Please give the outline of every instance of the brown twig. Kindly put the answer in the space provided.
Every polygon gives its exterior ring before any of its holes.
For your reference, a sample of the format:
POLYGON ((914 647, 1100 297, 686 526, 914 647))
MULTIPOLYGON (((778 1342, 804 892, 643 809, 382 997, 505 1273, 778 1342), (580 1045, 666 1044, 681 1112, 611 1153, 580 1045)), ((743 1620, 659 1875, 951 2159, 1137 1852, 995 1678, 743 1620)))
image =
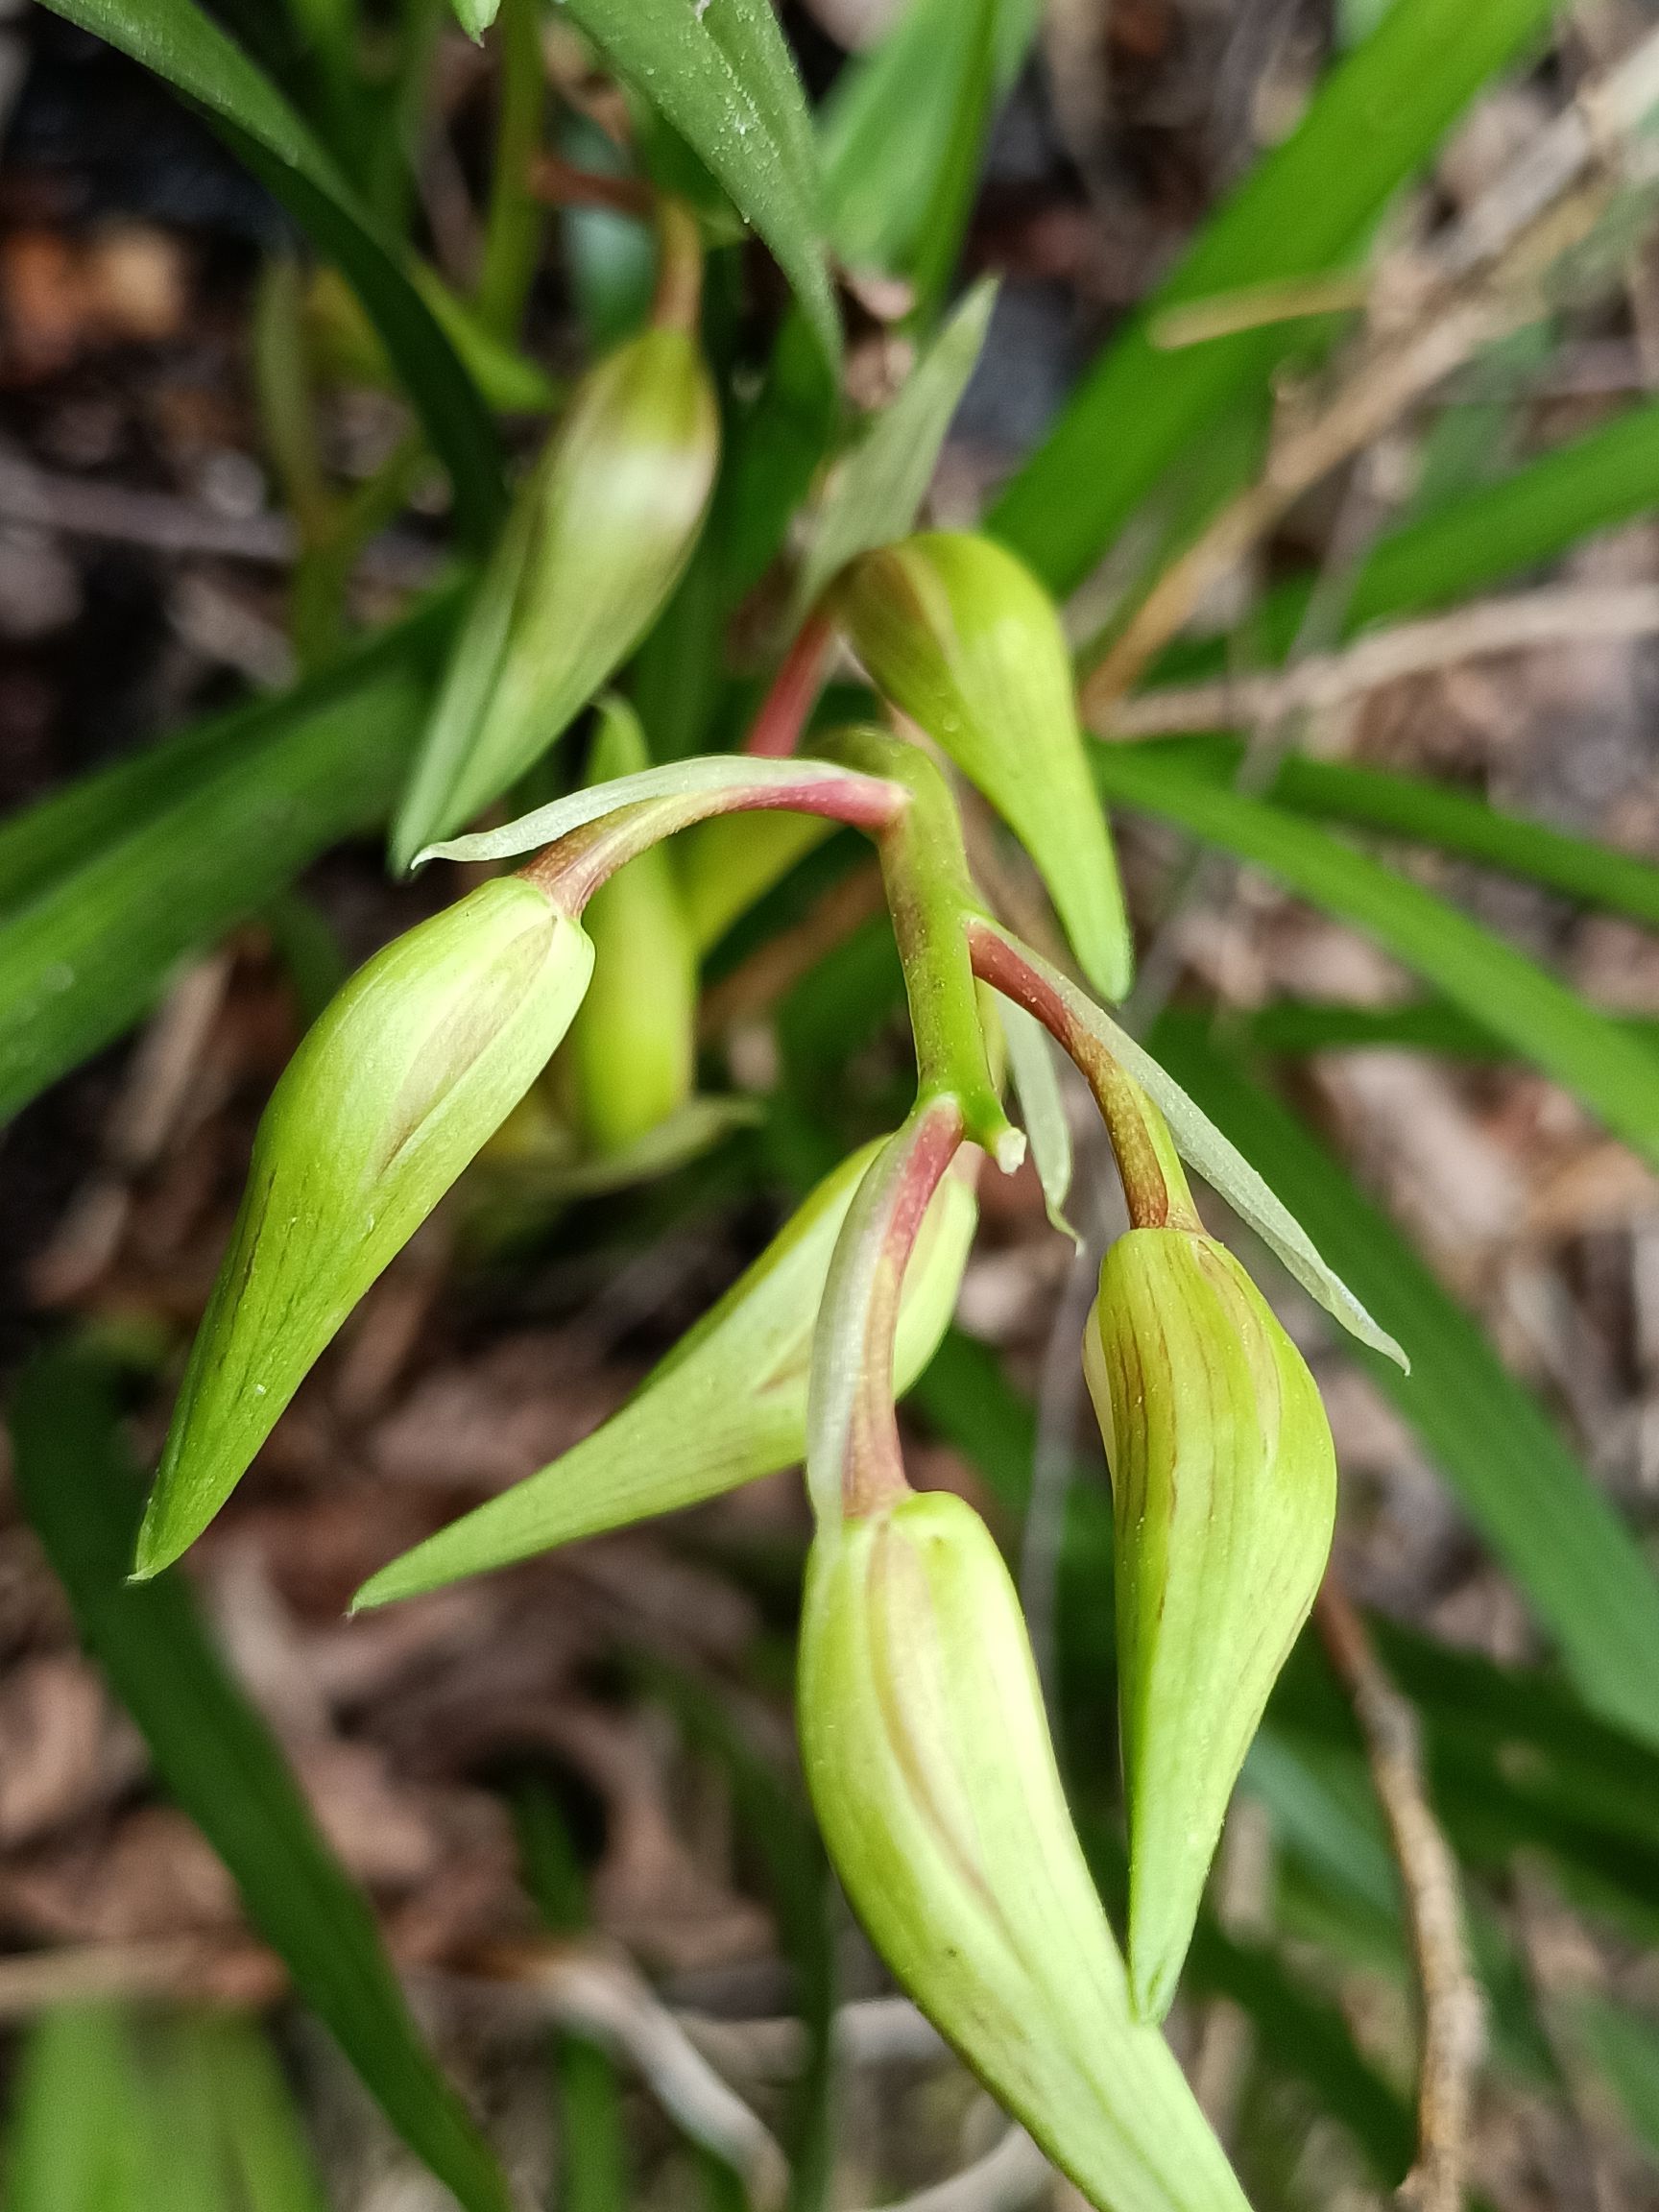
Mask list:
POLYGON ((1448 615, 1397 625, 1365 637, 1344 652, 1312 655, 1286 671, 1233 677, 1200 685, 1162 687, 1112 705, 1096 734, 1115 737, 1140 737, 1252 725, 1298 712, 1326 712, 1371 690, 1464 661, 1563 643, 1631 638, 1659 632, 1659 586, 1638 585, 1613 589, 1579 587, 1548 588, 1473 604, 1448 615))
POLYGON ((637 178, 582 169, 553 153, 544 153, 537 156, 530 173, 529 189, 535 197, 552 205, 597 208, 649 222, 655 211, 655 197, 648 185, 637 178))
POLYGON ((703 1041, 714 1040, 764 1015, 828 954, 883 908, 884 895, 879 869, 873 863, 857 867, 832 883, 799 923, 768 941, 705 994, 699 1012, 699 1035, 703 1041))
POLYGON ((1372 1779, 1390 1835, 1400 1873, 1409 1939, 1418 1984, 1422 2022, 1416 2156, 1396 2196, 1408 2212, 1460 2212, 1465 2192, 1474 2088, 1484 2052, 1484 2006, 1469 1954, 1455 1861, 1427 1796, 1418 1717, 1379 1662, 1362 1621, 1333 1570, 1328 1572, 1315 1607, 1315 1622, 1328 1658, 1352 1702, 1364 1743, 1372 1779))

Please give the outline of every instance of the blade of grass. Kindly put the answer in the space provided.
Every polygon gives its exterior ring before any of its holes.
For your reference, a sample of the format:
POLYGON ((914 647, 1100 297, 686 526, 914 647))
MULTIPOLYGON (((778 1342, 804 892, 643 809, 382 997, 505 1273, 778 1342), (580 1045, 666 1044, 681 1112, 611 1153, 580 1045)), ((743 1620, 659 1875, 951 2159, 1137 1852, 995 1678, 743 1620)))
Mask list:
POLYGON ((1090 372, 1059 421, 994 506, 989 525, 1060 591, 1074 588, 1170 465, 1243 395, 1261 389, 1285 354, 1307 344, 1306 325, 1281 325, 1167 351, 1152 342, 1158 318, 1174 305, 1262 283, 1313 275, 1356 252, 1394 190, 1427 160, 1443 132, 1483 82, 1517 57, 1551 20, 1550 0, 1495 0, 1474 9, 1464 0, 1396 0, 1373 34, 1325 79, 1295 132, 1260 164, 1200 233, 1174 273, 1090 372))
POLYGON ((769 0, 706 0, 698 7, 682 0, 565 0, 566 11, 620 72, 686 141, 773 252, 795 291, 827 361, 839 362, 840 327, 824 252, 816 151, 805 97, 769 0))
POLYGON ((421 726, 437 658, 453 619, 453 603, 445 599, 338 665, 330 675, 250 714, 186 733, 143 760, 108 771, 107 779, 45 803, 32 833, 26 816, 16 829, 13 859, 37 869, 50 857, 59 869, 33 899, 0 919, 0 1120, 14 1114, 42 1089, 144 1016, 179 958, 258 911, 327 845, 378 825, 389 813, 421 726), (65 870, 68 827, 88 856, 65 870))
MULTIPOLYGON (((976 11, 958 0, 913 0, 874 51, 851 63, 837 80, 820 114, 828 227, 838 254, 849 267, 911 277, 928 248, 928 217, 952 160, 952 140, 960 137, 965 86, 971 86, 976 11)), ((992 94, 999 100, 1011 87, 1034 41, 1041 11, 1033 0, 996 0, 992 32, 992 94)))
POLYGON ((902 538, 914 526, 957 405, 980 357, 996 299, 996 282, 984 281, 972 289, 890 404, 871 423, 861 440, 840 460, 829 489, 815 515, 792 600, 796 620, 803 619, 839 570, 859 554, 902 538))
POLYGON ((127 2021, 120 2008, 100 2004, 59 2008, 41 2016, 28 2031, 15 2069, 6 2145, 5 2212, 102 2212, 133 2204, 139 2179, 137 2085, 127 2021))
POLYGON ((1587 1704, 1646 1743, 1659 1743, 1659 1585, 1633 1539, 1529 1393, 1509 1375, 1475 1320, 1444 1290, 1392 1222, 1369 1202, 1301 1121, 1217 1046, 1201 1018, 1171 1011, 1160 1019, 1151 1047, 1268 1179, 1413 1359, 1409 1376, 1358 1345, 1350 1350, 1418 1435, 1461 1505, 1558 1645, 1569 1674, 1587 1704))
MULTIPOLYGON (((1572 836, 1427 779, 1292 754, 1285 758, 1263 797, 1286 811, 1371 830, 1446 851, 1546 886, 1573 900, 1621 913, 1659 929, 1659 866, 1595 840, 1572 836)), ((1224 787, 1234 783, 1245 752, 1242 739, 1208 736, 1142 741, 1132 749, 1224 787)))
POLYGON ((487 545, 506 510, 501 458, 494 429, 471 378, 405 269, 399 248, 388 240, 336 165, 275 85, 193 0, 45 0, 54 12, 106 40, 170 83, 213 118, 238 155, 353 285, 452 479, 458 525, 474 548, 487 545))
POLYGON ((264 2031, 254 2020, 227 2013, 208 2016, 196 2024, 201 2055, 217 2114, 227 2160, 238 2185, 237 2212, 329 2212, 292 2094, 264 2031))
POLYGON ((1455 907, 1318 827, 1190 773, 1176 761, 1126 747, 1102 745, 1092 756, 1100 786, 1110 800, 1155 814, 1262 869, 1296 893, 1360 929, 1564 1088, 1649 1162, 1659 1166, 1659 1059, 1535 963, 1455 907))
POLYGON ((81 1635, 140 1731, 168 1791, 204 1832, 236 1882, 251 1921, 285 1963, 298 1990, 327 2026, 397 2132, 470 2212, 508 2212, 509 2194, 493 2160, 419 2036, 367 1903, 319 1832, 282 1753, 208 1641, 185 1580, 173 1574, 140 1586, 127 1580, 139 1516, 140 1487, 119 1437, 111 1378, 92 1359, 50 1352, 33 1362, 18 1385, 11 1420, 20 1503, 67 1594, 81 1635))

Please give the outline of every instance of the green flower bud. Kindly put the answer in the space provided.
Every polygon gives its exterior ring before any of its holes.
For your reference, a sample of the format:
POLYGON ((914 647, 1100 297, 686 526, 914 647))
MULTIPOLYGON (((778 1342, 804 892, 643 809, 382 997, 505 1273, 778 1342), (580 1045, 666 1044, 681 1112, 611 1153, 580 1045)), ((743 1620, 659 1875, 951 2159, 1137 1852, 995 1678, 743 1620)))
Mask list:
POLYGON ((696 340, 681 329, 655 327, 625 344, 589 372, 517 499, 457 645, 392 836, 394 861, 406 868, 424 846, 461 828, 530 768, 639 642, 664 604, 695 542, 713 482, 719 447, 719 411, 696 340))
POLYGON ((146 1577, 169 1564, 201 1533, 234 1487, 301 1381, 359 1300, 522 1096, 566 1030, 589 981, 593 954, 586 934, 529 881, 497 878, 385 948, 349 981, 303 1039, 275 1091, 256 1136, 250 1179, 227 1255, 192 1351, 139 1541, 137 1574, 146 1577))
MULTIPOLYGON (((621 1410, 562 1457, 387 1565, 357 1594, 356 1607, 389 1602, 529 1556, 565 1543, 706 1500, 801 1461, 805 1449, 807 1381, 813 1336, 835 1240, 878 1143, 856 1151, 825 1179, 727 1295, 678 1343, 621 1410)), ((906 1273, 895 1345, 896 1387, 906 1390, 929 1362, 951 1316, 977 1217, 971 1186, 952 1174, 934 1195, 906 1273)))
POLYGON ((864 1928, 899 1981, 1004 2105, 1094 2203, 1112 2212, 1244 2212, 1245 2200, 1162 2034, 1132 2016, 1123 1966, 1083 1859, 1059 1780, 1018 1598, 989 1531, 960 1498, 912 1493, 886 1510, 820 1528, 810 1562, 801 1641, 799 1721, 806 1777, 830 1851, 864 1928))
MULTIPOLYGON (((584 925, 595 948, 594 978, 573 1028, 571 1041, 579 1118, 590 1145, 601 1154, 617 1154, 660 1126, 689 1099, 694 1074, 698 972, 696 955, 670 854, 661 843, 637 854, 594 893, 584 909, 584 925)), ((637 719, 622 700, 612 699, 593 749, 588 781, 598 785, 645 769, 651 762, 637 719)))
POLYGON ((930 532, 863 556, 849 566, 831 596, 835 611, 877 687, 933 738, 1014 828, 1042 874, 1087 976, 1109 998, 1122 998, 1132 978, 1132 948, 1106 816, 1090 774, 1075 706, 1070 656, 1056 612, 1039 583, 1015 557, 987 538, 930 532))
POLYGON ((1322 1403, 1307 1365, 1238 1261, 1215 1239, 1182 1229, 1134 1228, 1108 1251, 1085 1340, 1085 1367, 1111 1464, 1117 1534, 1116 1582, 1121 1736, 1130 1835, 1129 1967, 1136 2006, 1146 2019, 1162 2018, 1173 1995, 1231 1791, 1273 1685, 1315 1598, 1332 1541, 1336 1491, 1334 1447, 1322 1403))

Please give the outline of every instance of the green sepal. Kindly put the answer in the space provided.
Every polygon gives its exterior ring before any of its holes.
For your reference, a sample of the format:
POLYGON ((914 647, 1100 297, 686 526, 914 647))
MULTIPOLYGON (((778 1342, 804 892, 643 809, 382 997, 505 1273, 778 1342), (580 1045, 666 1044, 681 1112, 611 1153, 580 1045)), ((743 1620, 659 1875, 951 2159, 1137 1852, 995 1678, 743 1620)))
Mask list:
MULTIPOLYGON (((353 1609, 390 1602, 591 1535, 711 1498, 802 1460, 805 1449, 807 1380, 812 1338, 835 1240, 878 1143, 862 1147, 824 1179, 755 1263, 669 1354, 618 1413, 562 1457, 392 1562, 358 1591, 353 1609)), ((894 1356, 897 1388, 907 1389, 929 1361, 950 1319, 977 1216, 969 1185, 951 1175, 936 1193, 906 1275, 894 1356)))
MULTIPOLYGON (((595 1152, 606 1156, 623 1153, 678 1112, 691 1096, 695 1059, 698 963, 670 853, 657 844, 628 862, 593 894, 584 910, 584 925, 595 948, 594 976, 570 1036, 576 1097, 583 1132, 595 1152)), ((605 702, 604 717, 589 759, 588 781, 593 786, 644 770, 650 762, 643 733, 630 706, 613 696, 605 702)))
POLYGON ((145 1578, 175 1560, 214 1518, 308 1371, 361 1297, 521 1098, 565 1032, 589 980, 593 952, 585 932, 522 878, 493 880, 389 945, 351 978, 310 1029, 279 1080, 258 1129, 247 1190, 211 1299, 193 1346, 138 1544, 136 1574, 145 1578))
POLYGON ((1133 951, 1108 825, 1090 772, 1076 710, 1070 656, 1055 609, 1039 583, 1014 556, 982 536, 940 532, 921 535, 854 560, 831 593, 831 605, 877 687, 934 739, 1015 830, 1039 869, 1090 982, 1113 1001, 1125 996, 1132 976, 1133 951))
POLYGON ((493 22, 499 10, 500 0, 452 0, 455 15, 462 28, 474 41, 478 41, 493 22))
POLYGON ((524 487, 488 566, 440 695, 392 834, 393 864, 406 869, 422 847, 460 829, 531 767, 638 643, 665 602, 695 542, 712 487, 719 450, 719 409, 696 340, 679 329, 652 328, 619 348, 588 373, 524 487))
POLYGON ((1330 1552, 1336 1501, 1335 1460, 1328 1420, 1309 1367, 1238 1261, 1214 1238, 1179 1229, 1141 1228, 1122 1236, 1108 1252, 1085 1337, 1085 1369, 1105 1441, 1114 1490, 1120 1726, 1130 1840, 1129 1971, 1136 2008, 1147 2020, 1164 2017, 1178 1981, 1232 1790, 1276 1679, 1310 1612, 1330 1552))
POLYGON ((1094 1890, 1065 1802, 1018 1598, 989 1530, 958 1496, 913 1493, 883 1512, 820 1527, 810 1561, 801 1638, 798 1716, 807 1782, 831 1858, 871 1939, 903 1987, 1044 2151, 1103 2212, 1245 2212, 1244 2198, 1163 2035, 1133 2016, 1122 1961, 1094 1890))

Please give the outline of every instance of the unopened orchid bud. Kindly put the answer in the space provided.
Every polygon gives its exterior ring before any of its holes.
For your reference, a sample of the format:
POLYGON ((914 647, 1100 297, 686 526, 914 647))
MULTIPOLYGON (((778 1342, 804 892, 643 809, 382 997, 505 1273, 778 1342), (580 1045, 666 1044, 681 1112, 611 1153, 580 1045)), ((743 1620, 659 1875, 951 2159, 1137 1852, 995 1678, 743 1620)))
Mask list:
MULTIPOLYGON (((733 1287, 680 1342, 616 1414, 557 1460, 393 1561, 358 1593, 356 1606, 386 1603, 526 1557, 565 1543, 701 1502, 800 1461, 805 1450, 807 1381, 813 1338, 835 1240, 878 1143, 856 1151, 823 1181, 733 1287)), ((906 1390, 931 1359, 954 1309, 977 1217, 972 1183, 952 1173, 934 1193, 905 1276, 895 1346, 896 1387, 906 1390)))
POLYGON ((1336 1498, 1334 1453, 1325 1410, 1307 1365, 1238 1261, 1217 1240, 1187 1228, 1140 1227, 1124 1235, 1108 1251, 1085 1338, 1085 1367, 1111 1465, 1117 1535, 1116 1585, 1121 1739, 1130 1839, 1129 1969, 1136 2008, 1147 2020, 1163 2017, 1174 1992, 1233 1787, 1273 1685, 1310 1611, 1330 1551, 1336 1498))
POLYGON ((878 689, 933 738, 1014 829, 1041 872, 1086 974, 1108 998, 1122 998, 1132 978, 1132 948, 1106 816, 1089 772, 1075 705, 1070 655, 1056 611, 1039 583, 1012 554, 983 536, 943 532, 924 534, 861 557, 851 565, 832 592, 831 605, 878 689))
MULTIPOLYGON (((628 861, 594 893, 584 910, 584 924, 596 952, 593 980, 574 1025, 570 1044, 579 1114, 589 1143, 601 1154, 616 1153, 647 1135, 687 1102, 693 1085, 698 981, 696 954, 670 853, 660 843, 628 861)), ((590 758, 588 782, 598 785, 643 770, 651 764, 643 733, 632 709, 621 699, 609 699, 590 758)))
POLYGON ((356 1304, 520 1099, 566 1031, 591 974, 592 950, 583 929, 523 878, 494 879, 385 948, 349 980, 306 1034, 276 1087, 257 1132, 248 1187, 211 1300, 194 1344, 139 1541, 137 1574, 151 1575, 179 1556, 219 1511, 307 1372, 356 1304))
POLYGON ((464 826, 532 766, 639 642, 666 600, 694 544, 713 483, 719 448, 719 410, 695 336, 678 327, 653 327, 622 346, 589 372, 519 495, 479 589, 453 656, 393 833, 393 861, 406 868, 423 847, 464 826))
POLYGON ((825 1839, 853 1906, 897 1980, 997 2097, 1101 2212, 1246 2212, 1243 2196, 1162 2033, 1133 2016, 1122 1962, 1092 1883, 1061 1788, 1019 1600, 991 1535, 970 1506, 951 1493, 909 1494, 880 1511, 821 1525, 811 1556, 801 1639, 799 1721, 806 1776, 825 1839))

